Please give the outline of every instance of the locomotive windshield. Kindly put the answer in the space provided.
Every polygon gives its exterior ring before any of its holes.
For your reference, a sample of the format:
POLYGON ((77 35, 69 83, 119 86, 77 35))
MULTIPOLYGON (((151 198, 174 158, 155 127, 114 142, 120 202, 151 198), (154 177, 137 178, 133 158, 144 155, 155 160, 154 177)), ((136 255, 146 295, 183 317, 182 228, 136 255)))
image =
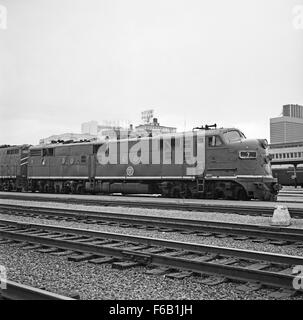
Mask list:
POLYGON ((233 143, 238 142, 245 138, 245 136, 240 132, 236 130, 233 130, 223 133, 223 135, 227 143, 233 143))

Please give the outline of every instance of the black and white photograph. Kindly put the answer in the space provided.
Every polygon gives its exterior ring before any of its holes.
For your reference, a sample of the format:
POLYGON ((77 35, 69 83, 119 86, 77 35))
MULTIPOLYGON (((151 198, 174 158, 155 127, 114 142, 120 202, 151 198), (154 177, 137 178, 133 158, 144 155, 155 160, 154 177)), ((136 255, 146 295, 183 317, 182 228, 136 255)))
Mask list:
POLYGON ((192 318, 200 315, 200 307, 208 301, 303 300, 303 0, 69 0, 0 0, 0 304, 7 300, 98 300, 105 319, 192 318))

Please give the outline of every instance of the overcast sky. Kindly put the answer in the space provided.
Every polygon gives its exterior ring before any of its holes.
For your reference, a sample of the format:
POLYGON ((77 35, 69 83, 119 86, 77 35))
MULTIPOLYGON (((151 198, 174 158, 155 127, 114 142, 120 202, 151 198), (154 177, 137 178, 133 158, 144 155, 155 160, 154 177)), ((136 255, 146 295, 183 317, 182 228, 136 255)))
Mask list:
POLYGON ((0 5, 6 6, 8 13, 6 30, 0 30, 0 144, 37 143, 40 138, 66 132, 80 132, 81 123, 90 120, 117 120, 139 124, 142 110, 153 108, 162 125, 178 126, 179 130, 190 129, 194 126, 215 123, 225 127, 232 126, 239 127, 249 138, 269 138, 269 118, 279 116, 283 104, 292 103, 303 104, 303 30, 295 30, 292 23, 294 17, 292 12, 294 5, 303 4, 302 0, 151 0, 0 0, 0 5))

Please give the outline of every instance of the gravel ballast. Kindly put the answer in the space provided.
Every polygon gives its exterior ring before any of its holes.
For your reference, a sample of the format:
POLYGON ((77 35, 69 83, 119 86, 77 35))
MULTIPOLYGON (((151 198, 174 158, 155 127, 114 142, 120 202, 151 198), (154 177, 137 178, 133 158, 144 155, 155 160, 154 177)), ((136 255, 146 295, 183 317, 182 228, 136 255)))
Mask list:
MULTIPOLYGON (((4 265, 7 269, 7 275, 10 280, 37 287, 53 292, 67 295, 71 292, 75 292, 79 293, 81 299, 134 299, 138 300, 161 299, 187 299, 194 300, 215 299, 219 300, 226 299, 270 299, 269 294, 273 291, 268 289, 263 289, 249 293, 235 290, 239 284, 228 282, 213 286, 209 286, 201 284, 198 277, 191 277, 181 280, 170 279, 163 276, 153 276, 145 274, 146 267, 138 267, 126 270, 120 270, 112 269, 110 265, 93 265, 86 262, 77 263, 68 261, 66 257, 57 257, 32 251, 23 250, 14 245, 0 245, 0 265, 4 265)), ((302 300, 302 296, 299 295, 288 299, 298 299, 302 300)))

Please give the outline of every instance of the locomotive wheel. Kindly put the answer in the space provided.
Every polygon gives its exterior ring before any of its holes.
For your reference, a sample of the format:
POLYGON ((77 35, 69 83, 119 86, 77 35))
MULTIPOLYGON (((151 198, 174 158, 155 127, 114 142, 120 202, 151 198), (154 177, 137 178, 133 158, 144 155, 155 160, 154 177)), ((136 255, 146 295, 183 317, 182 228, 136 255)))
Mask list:
POLYGON ((216 188, 214 195, 214 199, 223 199, 225 198, 223 190, 217 189, 216 188))
POLYGON ((240 189, 237 193, 237 200, 246 201, 247 199, 247 195, 244 189, 240 189))
POLYGON ((83 185, 78 185, 76 189, 76 193, 79 194, 83 194, 85 190, 85 189, 83 185))
POLYGON ((170 193, 170 197, 173 198, 180 198, 181 194, 180 193, 180 189, 177 187, 173 187, 170 193))

